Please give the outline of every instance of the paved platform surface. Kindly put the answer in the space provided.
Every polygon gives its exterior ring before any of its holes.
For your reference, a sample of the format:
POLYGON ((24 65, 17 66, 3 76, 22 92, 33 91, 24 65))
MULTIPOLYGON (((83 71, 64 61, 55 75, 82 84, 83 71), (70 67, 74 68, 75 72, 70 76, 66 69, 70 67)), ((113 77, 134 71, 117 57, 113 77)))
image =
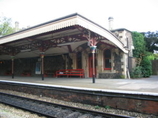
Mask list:
POLYGON ((0 76, 0 81, 6 80, 8 81, 25 82, 32 83, 45 84, 59 86, 70 87, 74 87, 86 89, 91 89, 115 91, 124 91, 128 92, 129 91, 133 92, 146 93, 150 93, 158 95, 158 76, 151 76, 150 78, 132 79, 95 79, 95 83, 92 83, 92 78, 57 78, 47 77, 43 80, 42 81, 41 77, 16 77, 13 79, 9 76, 0 76))

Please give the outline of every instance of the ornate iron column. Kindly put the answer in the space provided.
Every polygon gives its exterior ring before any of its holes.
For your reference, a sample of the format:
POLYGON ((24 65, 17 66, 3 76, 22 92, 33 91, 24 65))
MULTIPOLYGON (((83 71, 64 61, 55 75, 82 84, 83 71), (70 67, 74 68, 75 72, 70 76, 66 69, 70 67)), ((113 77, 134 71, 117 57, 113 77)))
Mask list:
POLYGON ((41 56, 40 54, 41 58, 41 72, 42 80, 44 80, 44 52, 41 52, 41 56))
POLYGON ((92 58, 93 64, 92 62, 93 67, 93 71, 92 82, 95 83, 95 75, 96 77, 95 72, 95 57, 96 47, 98 46, 90 46, 92 53, 92 58))
POLYGON ((93 70, 92 68, 93 73, 92 78, 92 83, 95 83, 95 75, 96 77, 95 72, 95 54, 97 46, 96 45, 98 42, 98 35, 95 34, 89 31, 86 32, 88 32, 87 35, 85 33, 84 38, 85 36, 88 40, 88 45, 89 45, 92 52, 92 61, 93 61, 92 66, 93 70))
POLYGON ((97 46, 96 45, 98 42, 96 37, 95 37, 90 38, 89 36, 88 41, 90 42, 88 42, 91 50, 92 52, 92 58, 93 64, 92 62, 93 71, 92 82, 95 83, 95 75, 96 77, 95 72, 95 54, 97 46))

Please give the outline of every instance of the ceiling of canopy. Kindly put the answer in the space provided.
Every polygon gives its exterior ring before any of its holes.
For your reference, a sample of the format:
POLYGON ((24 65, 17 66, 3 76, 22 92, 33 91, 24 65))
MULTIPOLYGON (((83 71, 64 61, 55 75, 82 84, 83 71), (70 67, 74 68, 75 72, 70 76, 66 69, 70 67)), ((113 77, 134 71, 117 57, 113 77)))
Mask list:
POLYGON ((15 56, 16 58, 20 58, 35 57, 39 56, 41 52, 44 52, 46 56, 47 55, 54 56, 52 55, 57 55, 74 52, 75 49, 79 46, 88 42, 88 36, 95 37, 96 37, 99 42, 103 42, 107 44, 115 47, 119 47, 122 51, 126 52, 127 51, 123 48, 123 44, 109 31, 96 24, 93 22, 78 14, 73 14, 68 16, 44 23, 37 26, 32 27, 0 38, 0 60, 6 59, 10 59, 11 56, 15 56))

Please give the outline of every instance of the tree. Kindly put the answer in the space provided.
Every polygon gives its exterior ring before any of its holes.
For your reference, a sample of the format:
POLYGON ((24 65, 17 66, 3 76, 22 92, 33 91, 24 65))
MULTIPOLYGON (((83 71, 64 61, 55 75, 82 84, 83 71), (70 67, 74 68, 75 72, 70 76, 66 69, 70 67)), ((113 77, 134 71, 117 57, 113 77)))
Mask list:
POLYGON ((149 77, 152 73, 152 64, 150 58, 149 60, 149 56, 144 56, 141 62, 141 65, 142 69, 141 69, 143 77, 149 77))
POLYGON ((153 51, 158 51, 158 31, 154 32, 149 32, 151 31, 143 33, 145 37, 146 44, 147 50, 153 53, 155 52, 153 51))
POLYGON ((146 46, 146 44, 143 34, 137 32, 133 32, 132 34, 133 42, 135 49, 133 51, 133 56, 136 57, 137 62, 136 69, 135 67, 131 73, 131 77, 137 77, 135 78, 144 77, 149 77, 152 73, 151 57, 150 57, 152 53, 151 53, 146 50, 148 48, 144 47, 146 46))
POLYGON ((0 17, 0 37, 3 36, 10 34, 14 32, 14 28, 11 27, 11 19, 6 17, 0 17))
POLYGON ((137 65, 140 65, 140 63, 142 59, 142 58, 145 54, 146 46, 145 48, 146 42, 144 40, 144 36, 140 33, 136 32, 132 32, 132 36, 133 42, 135 49, 133 51, 133 56, 137 58, 137 65))

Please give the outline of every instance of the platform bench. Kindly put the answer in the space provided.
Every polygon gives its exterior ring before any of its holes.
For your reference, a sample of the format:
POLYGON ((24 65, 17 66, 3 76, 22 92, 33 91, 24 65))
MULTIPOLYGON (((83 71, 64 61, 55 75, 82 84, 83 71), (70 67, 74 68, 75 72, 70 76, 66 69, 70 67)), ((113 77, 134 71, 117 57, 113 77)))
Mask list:
POLYGON ((56 77, 64 76, 68 77, 73 76, 79 76, 81 78, 82 77, 83 79, 84 75, 84 69, 64 69, 56 71, 56 77))

